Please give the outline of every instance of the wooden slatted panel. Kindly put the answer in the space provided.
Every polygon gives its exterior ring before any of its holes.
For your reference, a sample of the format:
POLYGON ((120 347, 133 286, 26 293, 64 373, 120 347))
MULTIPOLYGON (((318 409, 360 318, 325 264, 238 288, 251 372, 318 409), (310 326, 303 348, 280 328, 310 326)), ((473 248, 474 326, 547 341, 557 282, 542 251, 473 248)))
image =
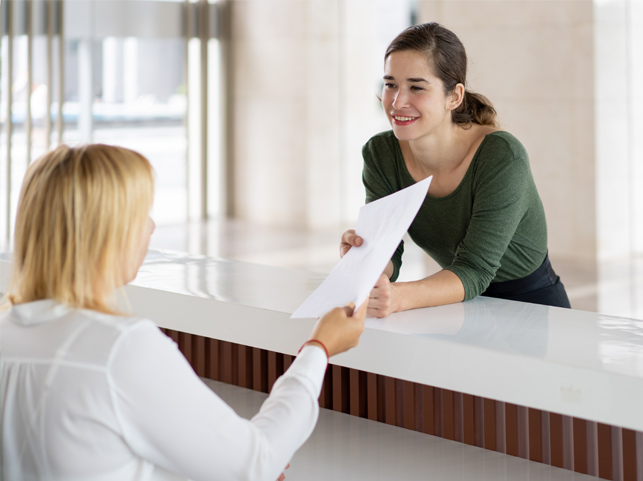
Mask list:
MULTIPOLYGON (((320 397, 320 406, 366 418, 491 449, 615 481, 643 481, 643 433, 483 398, 331 365, 326 373, 320 397)), ((165 334, 175 341, 198 375, 266 392, 293 362, 294 356, 277 353, 174 331, 162 328, 165 334)))

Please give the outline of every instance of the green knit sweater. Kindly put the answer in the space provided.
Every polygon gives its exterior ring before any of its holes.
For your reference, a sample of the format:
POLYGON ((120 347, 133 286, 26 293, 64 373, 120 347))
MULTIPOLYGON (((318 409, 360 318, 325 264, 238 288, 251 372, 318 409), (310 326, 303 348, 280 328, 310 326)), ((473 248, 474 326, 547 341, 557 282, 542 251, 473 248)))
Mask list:
MULTIPOLYGON (((498 131, 487 135, 479 147, 461 183, 452 194, 439 198, 431 197, 431 189, 408 232, 413 241, 444 268, 455 273, 462 281, 465 291, 465 300, 471 299, 484 292, 491 282, 500 282, 525 277, 537 269, 543 262, 547 252, 547 232, 544 210, 533 179, 526 151, 520 142, 508 132, 498 131)), ((368 203, 416 183, 406 168, 399 144, 391 130, 374 136, 363 147, 364 168, 362 174, 368 203)), ((392 281, 397 279, 402 262, 403 241, 392 258, 394 269, 392 281)))

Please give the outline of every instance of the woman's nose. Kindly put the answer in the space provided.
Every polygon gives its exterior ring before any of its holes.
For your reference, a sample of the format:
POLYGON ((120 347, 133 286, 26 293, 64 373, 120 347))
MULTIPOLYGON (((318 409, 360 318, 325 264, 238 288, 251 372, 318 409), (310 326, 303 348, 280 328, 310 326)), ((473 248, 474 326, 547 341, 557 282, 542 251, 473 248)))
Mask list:
POLYGON ((399 90, 395 95, 393 103, 393 107, 397 110, 401 109, 407 105, 407 101, 408 99, 405 93, 401 90, 399 90))

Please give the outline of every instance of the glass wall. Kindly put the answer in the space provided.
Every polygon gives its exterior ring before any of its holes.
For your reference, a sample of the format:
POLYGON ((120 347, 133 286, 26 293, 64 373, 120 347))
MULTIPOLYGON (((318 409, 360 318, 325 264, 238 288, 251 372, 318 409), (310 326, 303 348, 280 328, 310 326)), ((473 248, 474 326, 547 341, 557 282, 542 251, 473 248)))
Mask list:
MULTIPOLYGON (((204 92, 200 85, 205 81, 211 109, 218 107, 219 85, 219 64, 203 67, 211 75, 201 76, 201 45, 206 42, 209 50, 206 62, 218 62, 218 40, 211 35, 216 29, 216 5, 205 2, 187 2, 183 0, 9 0, 2 2, 2 32, 0 102, 0 239, 9 239, 21 182, 28 163, 61 142, 73 145, 90 142, 98 142, 119 145, 135 149, 150 159, 156 171, 156 197, 153 215, 158 224, 178 223, 202 215, 201 204, 209 205, 211 213, 217 214, 220 208, 219 195, 206 204, 200 200, 208 191, 201 188, 200 176, 203 171, 218 172, 220 147, 211 144, 221 138, 213 134, 210 141, 189 150, 190 140, 201 139, 201 111, 204 92)), ((210 174, 209 179, 218 183, 217 177, 210 174)))

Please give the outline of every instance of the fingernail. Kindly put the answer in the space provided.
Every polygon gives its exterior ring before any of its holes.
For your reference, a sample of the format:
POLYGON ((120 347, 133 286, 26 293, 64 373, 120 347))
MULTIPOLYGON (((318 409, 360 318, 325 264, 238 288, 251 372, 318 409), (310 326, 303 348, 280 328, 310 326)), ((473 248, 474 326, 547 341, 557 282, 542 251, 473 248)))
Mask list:
POLYGON ((355 307, 355 304, 353 302, 349 302, 347 305, 347 307, 348 307, 352 309, 356 308, 355 307))

